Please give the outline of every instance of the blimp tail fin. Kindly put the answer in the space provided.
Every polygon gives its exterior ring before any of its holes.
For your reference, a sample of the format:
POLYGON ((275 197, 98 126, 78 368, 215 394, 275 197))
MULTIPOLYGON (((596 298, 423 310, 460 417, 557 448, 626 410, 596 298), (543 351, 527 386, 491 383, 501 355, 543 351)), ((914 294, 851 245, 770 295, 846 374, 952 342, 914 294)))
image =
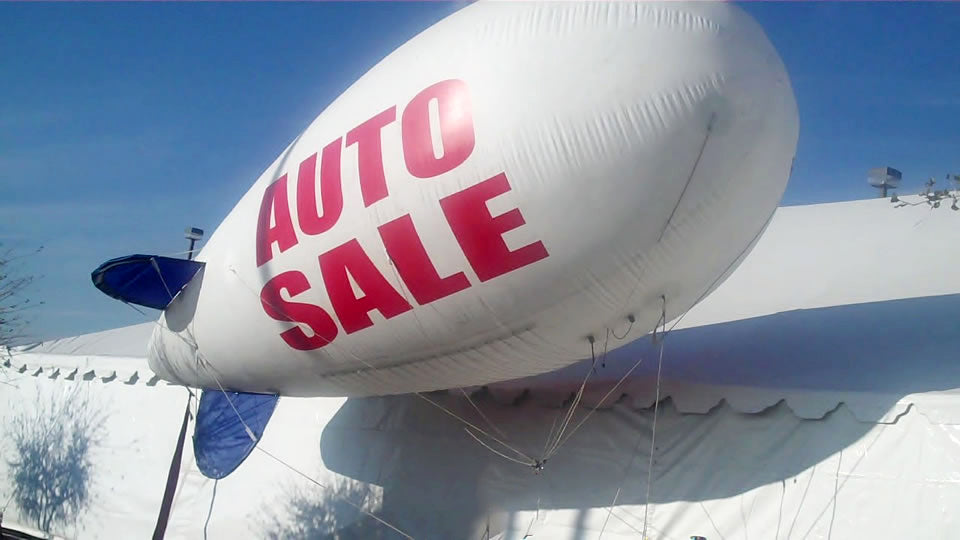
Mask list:
POLYGON ((221 479, 233 472, 253 451, 260 439, 279 399, 279 395, 234 392, 210 389, 202 391, 198 409, 193 439, 194 453, 198 469, 205 476, 212 479, 221 479))
POLYGON ((160 310, 164 310, 182 289, 203 267, 205 263, 191 260, 151 255, 136 254, 108 260, 91 273, 91 277, 95 286, 110 297, 129 303, 160 310))

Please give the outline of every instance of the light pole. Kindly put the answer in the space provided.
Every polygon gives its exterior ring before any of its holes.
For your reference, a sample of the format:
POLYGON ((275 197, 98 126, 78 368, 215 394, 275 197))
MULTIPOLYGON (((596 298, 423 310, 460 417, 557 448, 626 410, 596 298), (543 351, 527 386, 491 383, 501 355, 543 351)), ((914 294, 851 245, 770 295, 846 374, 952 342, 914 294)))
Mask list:
POLYGON ((185 238, 189 240, 188 260, 192 260, 194 251, 195 242, 203 237, 204 231, 201 229, 193 227, 189 227, 185 229, 185 238))

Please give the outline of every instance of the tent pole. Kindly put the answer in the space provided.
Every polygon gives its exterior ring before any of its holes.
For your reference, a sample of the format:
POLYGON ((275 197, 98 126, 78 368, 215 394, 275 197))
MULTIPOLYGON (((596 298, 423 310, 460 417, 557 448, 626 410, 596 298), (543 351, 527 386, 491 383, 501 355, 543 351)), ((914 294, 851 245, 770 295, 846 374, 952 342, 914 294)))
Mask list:
POLYGON ((180 471, 183 451, 188 423, 190 416, 190 407, 191 397, 188 397, 187 404, 184 415, 175 452, 169 468, 168 476, 158 518, 153 535, 153 540, 162 540, 164 537, 171 509, 180 471))

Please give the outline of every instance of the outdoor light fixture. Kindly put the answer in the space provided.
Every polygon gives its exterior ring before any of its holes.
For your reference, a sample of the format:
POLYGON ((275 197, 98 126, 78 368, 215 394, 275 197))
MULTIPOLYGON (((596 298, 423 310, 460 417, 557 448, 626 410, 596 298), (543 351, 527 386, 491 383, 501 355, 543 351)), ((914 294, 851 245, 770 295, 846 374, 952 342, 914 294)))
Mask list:
POLYGON ((193 256, 194 248, 196 241, 202 239, 204 232, 203 230, 198 228, 193 227, 189 227, 185 229, 185 238, 190 241, 188 252, 188 260, 192 260, 193 256))
POLYGON ((879 167, 868 170, 868 180, 869 185, 879 189, 882 197, 886 197, 889 188, 894 188, 898 187, 902 178, 902 172, 891 167, 879 167))

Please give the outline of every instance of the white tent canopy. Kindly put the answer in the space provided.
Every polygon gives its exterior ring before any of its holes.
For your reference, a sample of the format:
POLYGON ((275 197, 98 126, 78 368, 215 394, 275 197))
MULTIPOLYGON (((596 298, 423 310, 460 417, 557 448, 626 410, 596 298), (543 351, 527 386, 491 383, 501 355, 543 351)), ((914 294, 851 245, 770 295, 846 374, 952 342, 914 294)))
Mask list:
MULTIPOLYGON (((960 344, 960 284, 956 277, 960 214, 921 206, 894 209, 886 199, 780 208, 756 248, 728 280, 680 320, 665 341, 650 506, 645 508, 658 349, 646 337, 607 355, 592 374, 569 431, 594 407, 601 406, 558 450, 540 474, 492 453, 466 434, 462 423, 416 394, 366 399, 282 398, 255 452, 230 476, 215 483, 198 473, 188 440, 167 534, 171 538, 321 537, 338 529, 340 537, 403 538, 400 534, 365 516, 344 500, 357 504, 414 538, 597 538, 639 538, 645 511, 649 538, 828 538, 945 538, 958 527, 950 510, 959 503, 960 369, 955 360, 960 344), (600 401, 641 358, 642 362, 605 401, 600 401)), ((89 453, 89 503, 78 515, 50 524, 63 537, 145 537, 152 533, 188 392, 159 381, 145 366, 143 349, 152 323, 41 344, 14 352, 3 373, 4 460, 0 460, 3 500, 19 485, 13 434, 50 403, 85 403, 83 410, 104 411, 104 427, 89 453)), ((469 390, 473 404, 458 391, 424 396, 536 458, 590 369, 590 361, 547 375, 469 390)), ((37 528, 38 522, 14 500, 4 513, 4 524, 37 528)))

